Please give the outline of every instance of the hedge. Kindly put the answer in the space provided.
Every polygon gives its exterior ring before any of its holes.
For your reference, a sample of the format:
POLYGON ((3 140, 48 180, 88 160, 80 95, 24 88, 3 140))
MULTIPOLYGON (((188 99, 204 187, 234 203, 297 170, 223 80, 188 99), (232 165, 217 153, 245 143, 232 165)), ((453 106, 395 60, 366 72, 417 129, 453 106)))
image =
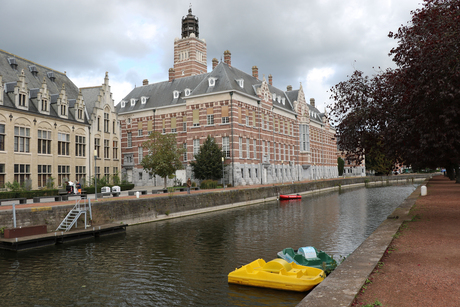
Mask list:
POLYGON ((22 191, 14 191, 0 192, 0 199, 23 198, 31 199, 34 197, 45 196, 49 196, 58 195, 58 189, 44 189, 42 190, 22 191))
MULTIPOLYGON (((134 188, 134 184, 119 184, 121 191, 130 190, 134 188)), ((95 192, 95 187, 93 186, 89 187, 86 187, 82 189, 82 190, 86 191, 87 194, 94 194, 95 192)), ((98 193, 101 193, 101 190, 102 186, 98 186, 98 193)), ((112 187, 112 185, 108 185, 106 186, 112 187)))

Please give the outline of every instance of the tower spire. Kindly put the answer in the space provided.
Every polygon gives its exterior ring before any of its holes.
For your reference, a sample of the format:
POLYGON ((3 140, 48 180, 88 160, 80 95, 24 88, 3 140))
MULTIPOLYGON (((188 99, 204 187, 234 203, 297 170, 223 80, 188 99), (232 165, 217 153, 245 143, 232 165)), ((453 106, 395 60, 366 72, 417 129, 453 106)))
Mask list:
POLYGON ((188 15, 183 17, 182 20, 182 38, 186 38, 189 37, 193 33, 198 39, 199 35, 199 29, 198 18, 193 15, 192 12, 192 7, 191 2, 189 8, 188 13, 188 15))

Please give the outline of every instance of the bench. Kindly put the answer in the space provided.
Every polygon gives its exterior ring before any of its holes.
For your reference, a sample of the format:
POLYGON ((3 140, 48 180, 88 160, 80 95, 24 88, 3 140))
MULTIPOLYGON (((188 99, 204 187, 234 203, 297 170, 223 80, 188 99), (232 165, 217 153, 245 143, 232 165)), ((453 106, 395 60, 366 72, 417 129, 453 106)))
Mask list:
POLYGON ((128 195, 131 196, 137 195, 136 194, 136 192, 138 192, 142 195, 147 195, 147 190, 140 190, 138 191, 128 191, 128 195))
POLYGON ((27 202, 27 198, 13 198, 9 199, 0 199, 0 206, 2 202, 15 201, 19 201, 19 204, 26 204, 27 202))
POLYGON ((55 201, 60 201, 62 200, 62 196, 57 195, 55 196, 47 196, 33 197, 33 203, 37 203, 41 202, 41 199, 44 198, 54 198, 55 201))

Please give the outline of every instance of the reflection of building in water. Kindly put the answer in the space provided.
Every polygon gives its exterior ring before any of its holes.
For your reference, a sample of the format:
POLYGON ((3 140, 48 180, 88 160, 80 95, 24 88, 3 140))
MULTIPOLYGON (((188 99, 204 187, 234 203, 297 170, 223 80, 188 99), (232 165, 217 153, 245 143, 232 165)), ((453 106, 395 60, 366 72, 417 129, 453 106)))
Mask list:
POLYGON ((318 111, 312 98, 308 104, 301 84, 297 90, 288 85, 285 91, 273 86, 273 76, 259 78, 258 66, 252 66, 252 74, 248 74, 233 66, 230 51, 224 51, 224 60, 219 62, 215 57, 212 61, 212 72, 207 71, 207 52, 205 40, 199 37, 198 20, 189 9, 189 15, 182 18, 182 36, 174 40, 174 67, 169 70, 169 77, 167 81, 149 84, 148 80, 144 80, 143 85, 132 90, 117 106, 123 133, 122 145, 123 163, 123 173, 127 175, 128 180, 138 185, 153 185, 163 182, 145 172, 140 164, 144 156, 148 154, 142 145, 152 131, 175 134, 178 145, 187 151, 182 158, 186 171, 179 174, 183 183, 187 177, 193 177, 189 164, 209 134, 224 150, 226 167, 225 182, 235 186, 286 182, 337 177, 337 150, 334 136, 335 130, 330 126, 325 114, 318 111))

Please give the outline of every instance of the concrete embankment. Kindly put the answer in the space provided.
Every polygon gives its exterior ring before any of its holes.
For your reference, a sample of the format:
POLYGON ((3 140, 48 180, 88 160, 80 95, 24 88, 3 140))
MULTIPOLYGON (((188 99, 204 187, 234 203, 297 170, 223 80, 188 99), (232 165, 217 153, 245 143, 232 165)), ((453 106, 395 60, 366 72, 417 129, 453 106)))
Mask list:
MULTIPOLYGON (((102 199, 92 204, 92 225, 120 222, 126 223, 130 225, 156 221, 189 215, 232 208, 257 203, 275 200, 279 194, 304 194, 327 190, 358 186, 369 184, 385 185, 394 182, 407 183, 426 178, 426 175, 398 175, 400 176, 344 178, 320 181, 300 182, 289 184, 255 186, 240 188, 231 188, 223 190, 200 190, 199 193, 187 194, 182 193, 157 195, 146 195, 139 198, 129 197, 102 199)), ((73 208, 74 204, 68 203, 49 203, 34 207, 18 205, 16 207, 16 221, 18 227, 46 224, 49 231, 54 231, 69 211, 73 208)), ((12 228, 12 210, 0 210, 0 228, 12 228)))
MULTIPOLYGON (((397 232, 404 221, 410 220, 409 211, 415 203, 421 192, 421 184, 390 216, 383 222, 379 226, 362 244, 319 285, 308 294, 296 307, 310 307, 351 306, 355 297, 365 283, 367 279, 380 260, 397 232)), ((426 178, 425 182, 429 181, 426 178)))

